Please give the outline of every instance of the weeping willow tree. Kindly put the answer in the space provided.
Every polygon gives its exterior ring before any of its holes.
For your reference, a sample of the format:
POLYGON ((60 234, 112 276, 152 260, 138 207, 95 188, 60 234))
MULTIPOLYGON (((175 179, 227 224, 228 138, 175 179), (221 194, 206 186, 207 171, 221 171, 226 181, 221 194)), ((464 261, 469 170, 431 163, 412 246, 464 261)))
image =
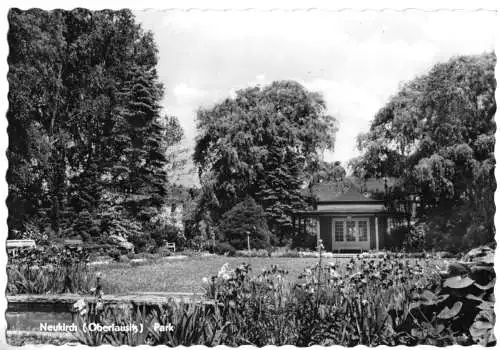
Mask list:
POLYGON ((291 238, 293 229, 291 216, 294 210, 303 209, 307 204, 301 190, 306 180, 310 178, 311 170, 318 164, 321 150, 333 149, 337 127, 336 119, 326 113, 325 102, 319 94, 310 92, 294 81, 278 81, 264 87, 256 87, 238 91, 236 97, 227 99, 213 107, 199 110, 197 118, 199 135, 197 139, 194 160, 198 168, 204 195, 200 202, 200 212, 209 212, 212 220, 216 226, 222 215, 247 196, 251 197, 264 208, 270 230, 281 239, 291 238))
POLYGON ((494 150, 496 126, 494 120, 496 105, 494 95, 496 84, 494 73, 496 58, 494 52, 475 56, 460 56, 434 66, 429 73, 406 83, 375 116, 368 133, 358 135, 358 148, 363 152, 362 156, 352 161, 351 165, 358 176, 394 176, 402 180, 398 190, 403 197, 411 193, 419 196, 421 203, 417 217, 427 225, 427 248, 437 247, 455 250, 492 242, 494 238, 494 194, 496 187, 494 172, 495 163, 494 150))

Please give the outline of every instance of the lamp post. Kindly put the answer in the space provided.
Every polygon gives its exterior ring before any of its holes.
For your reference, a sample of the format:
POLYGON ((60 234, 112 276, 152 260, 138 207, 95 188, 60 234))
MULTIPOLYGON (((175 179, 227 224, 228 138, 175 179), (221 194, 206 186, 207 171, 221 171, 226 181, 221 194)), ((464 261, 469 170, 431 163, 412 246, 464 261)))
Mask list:
POLYGON ((212 253, 215 253, 215 231, 212 230, 211 234, 212 242, 212 253))

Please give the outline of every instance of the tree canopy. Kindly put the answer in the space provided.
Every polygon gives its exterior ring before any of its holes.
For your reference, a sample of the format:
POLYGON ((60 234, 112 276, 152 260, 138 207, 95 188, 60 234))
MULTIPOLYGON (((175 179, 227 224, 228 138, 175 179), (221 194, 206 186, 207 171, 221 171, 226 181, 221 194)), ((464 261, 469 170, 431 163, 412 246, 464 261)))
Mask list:
POLYGON ((9 52, 9 100, 8 121, 9 145, 7 153, 9 164, 7 179, 9 186, 8 206, 10 231, 21 230, 31 221, 36 221, 38 226, 45 226, 60 235, 84 232, 92 224, 99 226, 96 232, 101 232, 109 221, 117 222, 117 216, 145 222, 155 215, 165 200, 168 164, 172 162, 166 155, 169 147, 179 142, 183 132, 176 118, 161 115, 159 104, 163 95, 163 87, 159 84, 156 70, 157 50, 152 34, 141 30, 130 10, 110 11, 90 11, 85 9, 44 11, 37 9, 25 11, 12 9, 8 16, 10 27, 8 34, 9 52))
POLYGON ((337 128, 337 122, 335 118, 327 114, 325 103, 320 94, 307 91, 304 87, 294 81, 278 81, 264 87, 253 87, 238 91, 234 98, 228 98, 211 108, 199 109, 197 116, 199 135, 196 142, 194 161, 198 168, 204 195, 200 203, 201 207, 208 209, 212 219, 216 224, 222 215, 247 196, 254 198, 265 210, 270 230, 279 237, 283 238, 292 234, 291 213, 295 210, 304 208, 307 204, 300 190, 318 164, 321 152, 325 150, 333 150, 337 128))
POLYGON ((402 179, 401 193, 415 193, 420 197, 421 203, 419 214, 421 219, 425 219, 429 227, 428 246, 456 249, 494 241, 494 192, 496 188, 494 173, 495 162, 494 151, 496 125, 494 121, 496 106, 494 95, 496 84, 494 73, 496 58, 494 52, 475 56, 460 56, 434 66, 429 73, 404 84, 399 91, 375 116, 369 132, 358 136, 358 148, 363 152, 362 156, 352 161, 351 166, 358 176, 394 176, 402 179))

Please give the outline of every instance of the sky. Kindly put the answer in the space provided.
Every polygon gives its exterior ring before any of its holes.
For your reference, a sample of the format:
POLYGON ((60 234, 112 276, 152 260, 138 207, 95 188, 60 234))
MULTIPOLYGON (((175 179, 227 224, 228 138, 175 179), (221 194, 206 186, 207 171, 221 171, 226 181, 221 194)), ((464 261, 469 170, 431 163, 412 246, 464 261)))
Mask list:
MULTIPOLYGON (((339 131, 336 136, 335 150, 326 154, 325 159, 331 161, 338 160, 345 164, 358 154, 355 145, 356 135, 369 129, 370 122, 376 113, 398 89, 401 84, 427 72, 436 63, 446 61, 456 55, 477 54, 493 50, 497 34, 495 16, 492 12, 410 11, 401 12, 383 11, 259 11, 144 10, 134 12, 142 27, 153 32, 159 49, 158 73, 166 91, 163 103, 166 114, 178 116, 185 133, 184 145, 192 151, 196 134, 196 110, 200 107, 210 107, 242 88, 257 85, 265 85, 276 80, 296 80, 309 90, 322 93, 327 103, 328 112, 339 120, 339 131)), ((179 178, 180 183, 189 184, 195 177, 185 175, 179 178)))

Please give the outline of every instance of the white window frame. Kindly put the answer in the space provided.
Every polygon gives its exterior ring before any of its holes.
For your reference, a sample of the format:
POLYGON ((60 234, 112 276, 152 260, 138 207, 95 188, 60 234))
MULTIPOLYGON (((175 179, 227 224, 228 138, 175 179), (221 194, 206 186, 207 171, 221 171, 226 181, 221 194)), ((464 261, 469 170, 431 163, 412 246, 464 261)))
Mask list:
POLYGON ((354 244, 352 245, 359 243, 366 244, 366 243, 370 244, 370 217, 352 217, 350 221, 355 222, 355 226, 357 233, 354 241, 347 241, 347 221, 348 221, 346 217, 334 217, 332 221, 332 250, 335 244, 347 244, 345 245, 354 244), (359 222, 366 222, 367 226, 367 241, 359 241, 359 222), (343 222, 343 241, 336 240, 336 222, 343 222))
POLYGON ((346 240, 346 219, 337 218, 333 218, 332 223, 332 233, 333 237, 332 241, 335 242, 345 242, 346 240), (336 240, 336 222, 341 222, 342 224, 343 229, 342 240, 336 240))

